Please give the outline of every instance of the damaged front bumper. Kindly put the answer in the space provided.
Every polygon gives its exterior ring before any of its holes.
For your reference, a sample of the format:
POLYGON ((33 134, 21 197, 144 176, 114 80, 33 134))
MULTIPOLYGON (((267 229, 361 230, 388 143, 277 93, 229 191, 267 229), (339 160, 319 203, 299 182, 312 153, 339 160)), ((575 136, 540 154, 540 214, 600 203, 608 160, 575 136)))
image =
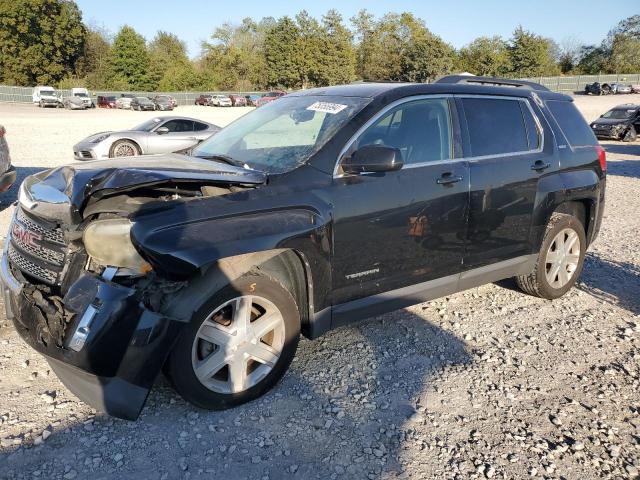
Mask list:
POLYGON ((150 390, 184 323, 167 318, 144 307, 136 295, 136 291, 85 271, 71 287, 61 302, 64 311, 57 317, 42 306, 42 295, 34 294, 35 287, 16 278, 8 262, 6 248, 0 263, 0 278, 8 318, 12 319, 18 332, 29 345, 43 355, 64 385, 79 398, 93 407, 116 417, 132 420, 137 419, 150 390), (61 318, 70 319, 63 336, 52 335, 53 324, 61 318))

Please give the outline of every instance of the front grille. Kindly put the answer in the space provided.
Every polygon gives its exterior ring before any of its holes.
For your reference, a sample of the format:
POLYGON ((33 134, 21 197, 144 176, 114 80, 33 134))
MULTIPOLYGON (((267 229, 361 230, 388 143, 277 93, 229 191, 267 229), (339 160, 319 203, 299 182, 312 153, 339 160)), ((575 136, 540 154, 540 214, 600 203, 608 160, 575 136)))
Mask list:
POLYGON ((58 278, 58 272, 44 267, 43 266, 33 262, 14 248, 11 243, 8 248, 8 258, 12 265, 13 265, 23 272, 51 285, 55 284, 58 278))
POLYGON ((80 151, 80 155, 84 158, 88 158, 89 159, 93 158, 92 153, 89 151, 80 151))
POLYGON ((44 226, 23 212, 22 208, 18 206, 16 213, 17 220, 30 230, 42 235, 45 240, 60 245, 66 245, 63 231, 59 228, 48 226, 44 226))
POLYGON ((24 273, 50 285, 59 284, 61 280, 61 274, 64 268, 67 257, 68 247, 64 238, 64 232, 55 224, 28 214, 23 211, 21 207, 17 207, 16 216, 10 230, 11 237, 8 252, 9 261, 16 268, 24 273))

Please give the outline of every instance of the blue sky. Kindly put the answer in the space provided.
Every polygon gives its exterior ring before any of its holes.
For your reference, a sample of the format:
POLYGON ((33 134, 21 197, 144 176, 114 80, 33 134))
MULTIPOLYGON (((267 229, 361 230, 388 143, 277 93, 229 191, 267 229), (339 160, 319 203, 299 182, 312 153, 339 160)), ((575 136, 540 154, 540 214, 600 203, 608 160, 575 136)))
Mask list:
POLYGON ((408 11, 425 20, 429 29, 457 48, 480 36, 501 35, 508 38, 516 25, 521 24, 527 29, 560 42, 565 38, 572 37, 585 44, 599 43, 613 26, 622 19, 640 12, 637 0, 613 2, 606 0, 542 0, 523 2, 500 0, 474 1, 470 0, 442 1, 397 0, 390 2, 371 0, 346 0, 335 2, 300 0, 293 2, 274 0, 228 2, 193 0, 170 1, 162 0, 75 0, 83 13, 84 20, 91 25, 101 26, 114 33, 126 22, 150 40, 158 29, 174 33, 187 42, 190 56, 195 57, 200 53, 200 42, 208 38, 216 26, 226 21, 237 22, 247 16, 257 19, 267 16, 279 17, 285 15, 292 16, 303 9, 318 18, 330 8, 336 8, 346 20, 363 8, 378 16, 390 11, 408 11))

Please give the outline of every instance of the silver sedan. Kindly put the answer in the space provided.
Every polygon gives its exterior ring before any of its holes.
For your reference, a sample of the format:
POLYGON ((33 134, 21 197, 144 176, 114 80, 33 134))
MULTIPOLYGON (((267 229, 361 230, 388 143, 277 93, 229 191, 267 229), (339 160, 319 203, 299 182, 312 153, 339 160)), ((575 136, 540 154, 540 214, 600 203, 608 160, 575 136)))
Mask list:
POLYGON ((155 117, 129 130, 97 133, 86 138, 73 147, 74 157, 78 160, 88 160, 139 155, 180 152, 191 148, 220 130, 218 126, 193 118, 173 116, 155 117))

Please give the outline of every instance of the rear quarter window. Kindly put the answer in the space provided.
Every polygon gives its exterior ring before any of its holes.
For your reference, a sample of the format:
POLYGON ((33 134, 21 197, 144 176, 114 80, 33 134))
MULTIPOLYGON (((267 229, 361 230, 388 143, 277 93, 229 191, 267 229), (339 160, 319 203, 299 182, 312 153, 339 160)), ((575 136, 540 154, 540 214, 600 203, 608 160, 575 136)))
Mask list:
POLYGON ((584 118, 572 102, 568 101, 552 100, 547 100, 545 104, 555 119, 570 145, 574 147, 597 145, 598 141, 584 118))

